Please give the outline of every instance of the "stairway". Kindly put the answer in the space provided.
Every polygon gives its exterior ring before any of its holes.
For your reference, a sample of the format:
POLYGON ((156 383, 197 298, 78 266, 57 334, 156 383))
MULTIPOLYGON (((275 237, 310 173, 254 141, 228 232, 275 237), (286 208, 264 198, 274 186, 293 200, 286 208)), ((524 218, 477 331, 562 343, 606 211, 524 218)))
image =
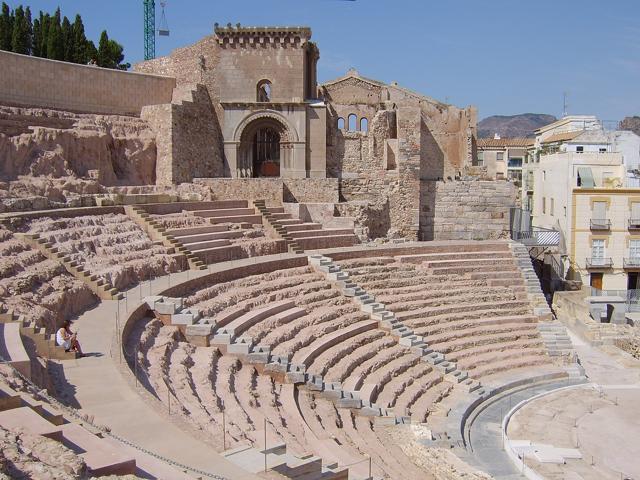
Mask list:
POLYGON ((317 271, 321 272, 345 295, 353 298, 355 302, 359 304, 362 312, 369 314, 371 319, 378 321, 378 328, 387 331, 397 339, 398 344, 409 349, 438 370, 444 375, 445 380, 457 385, 461 385, 468 392, 481 397, 485 394, 485 390, 478 381, 470 378, 466 372, 458 369, 456 364, 447 360, 443 353, 435 351, 426 344, 421 336, 417 335, 408 327, 395 317, 395 314, 387 310, 384 304, 376 302, 374 297, 352 281, 348 273, 342 271, 340 266, 334 263, 331 258, 320 255, 313 255, 309 257, 309 262, 317 271))
POLYGON ((288 233, 285 227, 281 223, 283 219, 281 212, 275 212, 266 206, 265 200, 254 200, 253 204, 262 216, 265 222, 278 236, 286 241, 288 251, 293 253, 300 254, 304 253, 304 251, 297 241, 292 238, 288 233))
POLYGON ((195 255, 191 252, 179 241, 166 233, 166 229, 161 226, 157 221, 153 220, 147 212, 140 206, 126 206, 125 213, 148 234, 151 239, 155 241, 160 241, 165 247, 172 248, 177 252, 183 254, 187 261, 189 268, 193 270, 199 270, 206 269, 206 265, 195 255))
POLYGON ((537 325, 540 334, 544 344, 550 356, 571 356, 574 352, 572 343, 567 333, 565 326, 560 321, 554 321, 552 322, 542 322, 537 325))
POLYGON ((52 244, 41 238, 39 234, 14 234, 34 247, 46 257, 62 264, 68 273, 84 283, 102 300, 119 300, 125 297, 121 293, 107 281, 85 270, 83 266, 76 261, 72 261, 70 257, 61 252, 52 244))

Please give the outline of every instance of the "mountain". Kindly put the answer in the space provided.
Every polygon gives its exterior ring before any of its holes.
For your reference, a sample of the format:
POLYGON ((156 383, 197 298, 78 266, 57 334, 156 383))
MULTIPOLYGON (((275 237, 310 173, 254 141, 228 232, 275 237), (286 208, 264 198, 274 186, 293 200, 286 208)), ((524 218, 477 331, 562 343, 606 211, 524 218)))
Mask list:
POLYGON ((632 117, 625 117, 620 124, 620 130, 628 130, 632 131, 638 135, 640 135, 640 116, 634 116, 632 117))
POLYGON ((557 120, 555 116, 544 114, 527 113, 518 115, 506 116, 497 115, 485 118, 478 123, 478 138, 492 138, 496 133, 503 138, 526 137, 534 137, 534 131, 543 126, 551 123, 557 120))

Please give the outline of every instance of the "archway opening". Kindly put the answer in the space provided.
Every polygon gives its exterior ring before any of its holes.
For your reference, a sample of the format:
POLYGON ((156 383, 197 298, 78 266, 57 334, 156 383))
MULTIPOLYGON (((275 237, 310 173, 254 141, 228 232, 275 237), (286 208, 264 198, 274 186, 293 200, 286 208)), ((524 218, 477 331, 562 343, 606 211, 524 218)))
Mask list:
POLYGON ((239 131, 237 151, 237 177, 267 177, 272 178, 282 176, 283 172, 291 168, 293 151, 291 138, 291 134, 284 120, 275 117, 275 114, 264 113, 251 120, 239 131))
POLYGON ((258 129, 254 135, 252 141, 253 159, 252 172, 254 177, 280 177, 280 135, 275 129, 270 126, 266 126, 258 129))
POLYGON ((271 83, 267 80, 263 80, 258 83, 257 88, 257 102, 270 102, 272 93, 271 92, 271 83))

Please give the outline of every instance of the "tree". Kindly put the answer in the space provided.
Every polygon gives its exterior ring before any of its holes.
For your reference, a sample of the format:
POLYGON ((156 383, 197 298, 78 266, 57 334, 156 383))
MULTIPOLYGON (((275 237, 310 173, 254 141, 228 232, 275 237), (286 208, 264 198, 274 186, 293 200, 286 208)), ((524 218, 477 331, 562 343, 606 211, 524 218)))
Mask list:
POLYGON ((31 55, 33 51, 33 31, 32 14, 30 9, 31 8, 27 6, 25 10, 25 26, 26 32, 27 50, 29 55, 31 55))
POLYGON ((21 54, 29 54, 29 32, 30 28, 27 25, 27 21, 25 16, 25 12, 22 6, 18 6, 14 12, 11 51, 21 54))
POLYGON ((33 28, 32 41, 32 55, 38 57, 42 56, 40 50, 42 30, 41 29, 41 24, 39 19, 33 19, 33 25, 32 30, 33 28))
POLYGON ((61 31, 63 47, 63 60, 69 62, 73 62, 73 58, 75 54, 75 46, 73 40, 74 40, 71 23, 70 22, 66 15, 63 19, 61 27, 61 31))
POLYGON ((49 18, 49 23, 47 43, 47 58, 57 60, 64 60, 64 48, 61 23, 60 7, 58 7, 54 16, 49 18))
POLYGON ((124 57, 123 50, 123 46, 114 40, 110 40, 106 31, 103 31, 101 35, 98 50, 98 56, 97 61, 99 67, 126 70, 130 67, 130 64, 123 64, 124 57))
POLYGON ((73 57, 71 61, 81 64, 86 64, 92 59, 88 57, 89 49, 87 45, 88 41, 85 35, 84 26, 80 15, 76 15, 72 28, 73 44, 73 57))
POLYGON ((123 46, 114 40, 109 39, 106 30, 102 32, 98 50, 93 42, 87 39, 81 15, 76 15, 72 24, 67 16, 62 17, 59 6, 53 15, 40 11, 37 19, 32 19, 32 13, 29 7, 24 8, 21 4, 12 11, 7 2, 3 2, 0 17, 0 49, 44 58, 84 64, 94 59, 98 65, 108 68, 121 69, 128 69, 131 65, 124 62, 123 46))
POLYGON ((2 4, 2 12, 0 16, 0 50, 12 51, 13 22, 13 16, 11 11, 8 5, 4 1, 2 4))
POLYGON ((51 18, 49 14, 43 14, 43 12, 40 12, 40 24, 41 28, 40 43, 39 51, 42 58, 48 58, 48 47, 49 27, 51 22, 51 18))

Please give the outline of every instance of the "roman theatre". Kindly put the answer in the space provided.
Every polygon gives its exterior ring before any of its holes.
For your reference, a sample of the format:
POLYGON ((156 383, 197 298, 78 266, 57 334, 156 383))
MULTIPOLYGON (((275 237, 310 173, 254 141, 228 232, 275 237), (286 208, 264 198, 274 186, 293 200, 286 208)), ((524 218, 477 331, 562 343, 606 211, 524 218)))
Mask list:
POLYGON ((86 478, 105 475, 171 479, 334 479, 639 478, 636 448, 623 440, 633 433, 639 377, 638 361, 612 346, 600 350, 568 333, 543 295, 528 247, 510 239, 510 214, 516 206, 516 187, 508 180, 493 180, 475 163, 477 110, 446 104, 396 84, 369 79, 352 69, 339 78, 318 85, 316 69, 321 54, 308 27, 216 26, 210 36, 161 58, 139 63, 129 73, 0 52, 0 320, 0 450, 10 478, 86 478), (56 331, 70 319, 86 354, 81 358, 55 344, 56 331))

